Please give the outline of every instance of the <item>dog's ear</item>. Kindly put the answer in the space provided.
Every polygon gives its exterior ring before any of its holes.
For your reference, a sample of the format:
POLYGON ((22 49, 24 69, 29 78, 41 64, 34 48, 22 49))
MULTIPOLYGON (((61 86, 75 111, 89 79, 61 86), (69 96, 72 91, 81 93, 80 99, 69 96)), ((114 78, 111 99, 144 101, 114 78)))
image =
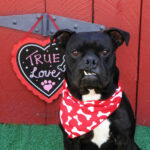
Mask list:
POLYGON ((72 35, 72 34, 76 33, 75 32, 68 29, 63 29, 65 30, 61 30, 57 31, 53 36, 52 35, 51 42, 56 42, 60 47, 65 48, 65 46, 68 41, 72 35))
POLYGON ((129 41, 130 37, 130 34, 128 32, 115 28, 110 28, 110 29, 103 31, 109 34, 117 47, 123 44, 124 40, 127 46, 128 46, 129 41))

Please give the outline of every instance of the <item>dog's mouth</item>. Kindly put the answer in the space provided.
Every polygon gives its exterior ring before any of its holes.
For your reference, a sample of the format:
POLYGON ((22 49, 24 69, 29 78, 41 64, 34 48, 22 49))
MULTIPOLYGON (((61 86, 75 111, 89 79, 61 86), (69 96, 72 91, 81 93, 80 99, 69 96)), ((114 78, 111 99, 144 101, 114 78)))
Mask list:
POLYGON ((83 73, 83 77, 81 79, 80 86, 81 88, 94 89, 98 87, 99 81, 97 74, 95 72, 85 71, 84 69, 83 73))
POLYGON ((85 94, 88 93, 89 89, 94 89, 96 93, 102 93, 104 88, 108 85, 108 82, 103 82, 106 81, 101 79, 99 74, 95 72, 89 71, 84 70, 82 73, 82 77, 80 81, 80 92, 81 94, 85 94))
POLYGON ((83 70, 84 76, 96 76, 96 73, 92 72, 88 72, 84 70, 84 72, 83 70))

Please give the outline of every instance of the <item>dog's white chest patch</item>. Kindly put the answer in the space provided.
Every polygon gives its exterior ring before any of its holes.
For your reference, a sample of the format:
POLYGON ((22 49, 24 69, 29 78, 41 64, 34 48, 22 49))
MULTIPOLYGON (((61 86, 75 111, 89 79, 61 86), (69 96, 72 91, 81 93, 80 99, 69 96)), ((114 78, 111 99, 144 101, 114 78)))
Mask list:
MULTIPOLYGON (((110 127, 110 121, 107 119, 104 121, 98 126, 93 130, 94 135, 91 141, 94 143, 100 148, 102 144, 104 144, 109 139, 110 127)), ((101 94, 94 93, 96 92, 94 91, 96 90, 92 89, 88 91, 90 92, 89 93, 85 95, 82 95, 82 99, 83 101, 94 100, 100 100, 101 96, 101 94)))
POLYGON ((96 100, 100 100, 101 96, 101 94, 99 94, 95 93, 95 90, 94 89, 90 89, 88 94, 82 95, 82 99, 83 101, 96 100))
POLYGON ((100 148, 102 144, 104 144, 109 139, 110 127, 110 121, 107 119, 104 121, 98 126, 93 130, 94 135, 91 141, 94 143, 100 148))

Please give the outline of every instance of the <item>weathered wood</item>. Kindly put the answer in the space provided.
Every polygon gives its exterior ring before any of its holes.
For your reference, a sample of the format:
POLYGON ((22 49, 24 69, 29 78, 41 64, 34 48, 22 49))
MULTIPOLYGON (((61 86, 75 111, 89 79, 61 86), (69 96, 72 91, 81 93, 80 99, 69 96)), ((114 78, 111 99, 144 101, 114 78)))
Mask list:
POLYGON ((46 0, 46 11, 49 13, 61 16, 73 18, 73 19, 77 19, 90 22, 92 21, 92 0, 83 0, 85 1, 77 0, 54 0, 52 1, 46 0))
MULTIPOLYGON (((25 14, 46 12, 48 13, 85 21, 92 22, 92 20, 96 23, 102 24, 108 27, 117 27, 127 31, 131 33, 131 39, 128 47, 124 45, 118 49, 117 54, 117 63, 119 67, 120 71, 120 80, 124 90, 127 94, 135 112, 136 106, 136 93, 137 83, 138 55, 139 35, 140 16, 141 0, 132 0, 134 1, 126 0, 119 0, 115 1, 109 0, 86 0, 82 1, 78 0, 64 0, 66 1, 59 0, 55 0, 51 1, 47 0, 34 0, 26 2, 25 0, 14 0, 10 1, 2 1, 0 5, 0 16, 6 15, 25 14), (92 7, 94 3, 94 8, 92 7)), ((0 83, 1 90, 0 91, 0 122, 7 123, 14 123, 37 124, 55 124, 59 122, 58 112, 59 108, 59 104, 61 99, 61 96, 51 104, 47 104, 36 96, 31 92, 26 89, 20 82, 13 71, 11 63, 11 56, 12 46, 25 36, 25 32, 18 31, 4 28, 0 27, 0 45, 1 49, 0 62, 0 74, 1 78, 0 83)), ((137 119, 138 123, 146 125, 150 125, 149 110, 150 101, 149 100, 149 88, 150 84, 149 79, 149 66, 150 55, 148 50, 149 46, 150 31, 149 30, 150 18, 150 14, 149 10, 150 6, 150 1, 143 1, 142 27, 141 34, 140 61, 138 97, 138 102, 137 119)), ((42 37, 36 36, 38 38, 42 37)))
POLYGON ((144 1, 143 2, 141 24, 141 38, 140 43, 141 41, 140 48, 140 59, 139 64, 140 62, 139 75, 139 80, 138 97, 138 103, 137 116, 137 120, 139 124, 146 125, 150 125, 150 28, 150 1, 146 0, 144 1))
MULTIPOLYGON (((1 50, 0 61, 0 77, 1 75, 0 82, 0 89, 1 87, 0 94, 0 123, 15 123, 36 124, 44 124, 45 122, 46 111, 46 106, 44 102, 40 100, 37 96, 33 95, 32 92, 28 91, 25 86, 21 84, 14 72, 11 63, 11 54, 13 45, 23 38, 26 34, 25 32, 18 31, 10 29, 8 29, 0 27, 0 46, 1 50)), ((43 0, 36 0, 28 1, 28 2, 24 0, 14 0, 10 1, 1 1, 0 8, 0 15, 8 15, 21 14, 30 13, 43 12, 45 11, 44 6, 45 5, 43 0)))
POLYGON ((24 0, 12 0, 10 1, 1 1, 0 6, 0 14, 1 16, 6 15, 24 14, 37 13, 41 12, 45 12, 45 1, 43 0, 32 0, 28 1, 24 0))
POLYGON ((108 28, 111 27, 116 27, 124 30, 129 32, 131 36, 130 42, 128 47, 125 46, 125 44, 117 50, 117 63, 120 70, 120 81, 122 86, 124 90, 127 94, 134 110, 135 112, 136 102, 136 97, 137 75, 138 55, 139 30, 140 16, 140 1, 134 0, 119 0, 115 1, 109 0, 104 0, 98 1, 100 0, 95 0, 94 9, 95 7, 95 14, 94 19, 95 17, 95 23, 105 24, 108 28))

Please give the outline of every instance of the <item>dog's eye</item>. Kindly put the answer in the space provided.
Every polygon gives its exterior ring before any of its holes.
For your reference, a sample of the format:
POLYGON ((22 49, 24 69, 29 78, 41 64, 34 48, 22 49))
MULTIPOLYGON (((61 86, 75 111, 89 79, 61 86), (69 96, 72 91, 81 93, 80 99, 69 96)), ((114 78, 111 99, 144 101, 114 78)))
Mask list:
POLYGON ((103 50, 102 53, 105 57, 109 52, 108 50, 103 50))
POLYGON ((72 53, 74 56, 78 56, 79 54, 80 53, 76 50, 72 51, 72 53))

